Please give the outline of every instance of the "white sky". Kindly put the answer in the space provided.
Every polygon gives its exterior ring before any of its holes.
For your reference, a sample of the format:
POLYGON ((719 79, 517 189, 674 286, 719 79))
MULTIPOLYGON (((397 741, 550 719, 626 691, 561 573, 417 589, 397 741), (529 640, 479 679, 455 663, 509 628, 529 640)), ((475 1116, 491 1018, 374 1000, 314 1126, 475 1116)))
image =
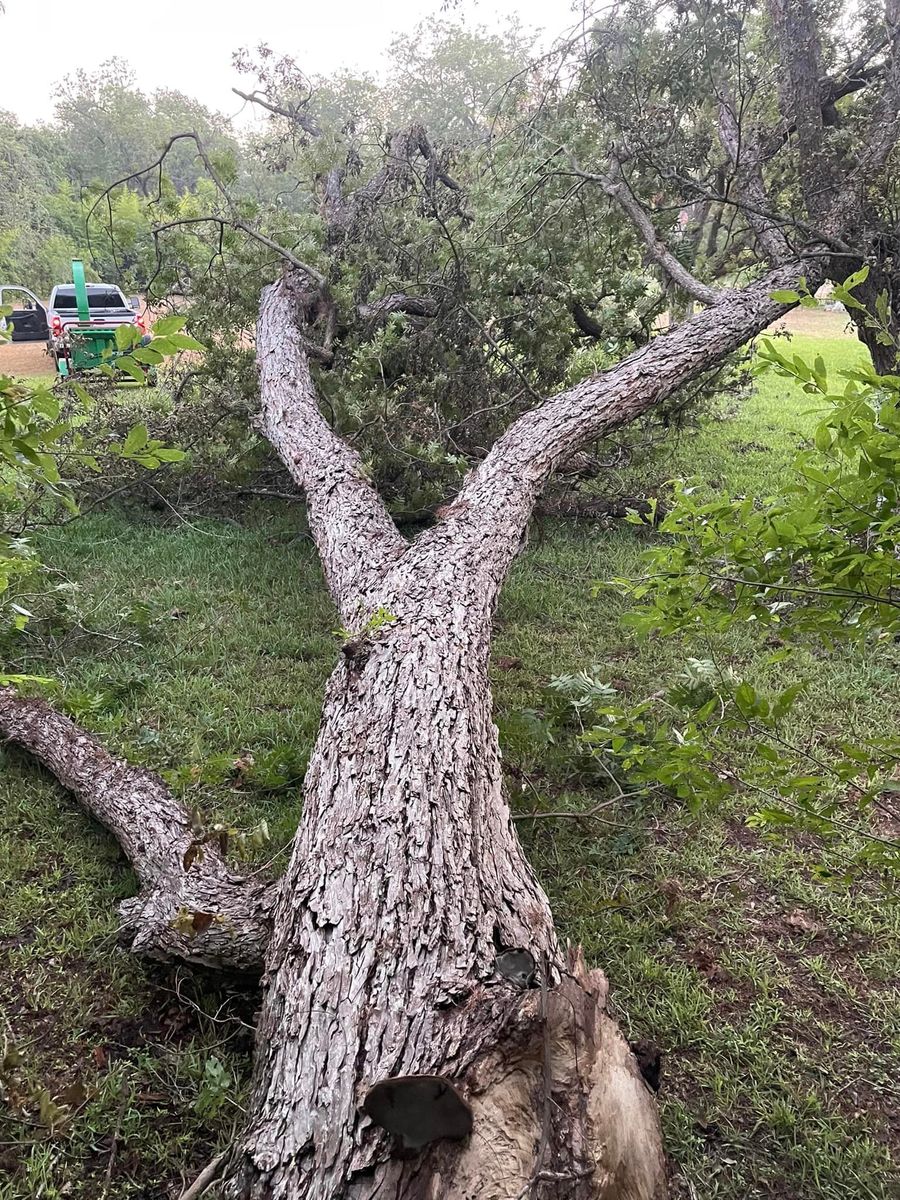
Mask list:
MULTIPOLYGON (((52 86, 77 67, 91 70, 115 55, 131 63, 141 88, 173 87, 226 114, 234 114, 242 102, 230 92, 231 85, 248 86, 231 68, 232 51, 266 42, 278 53, 290 53, 308 74, 328 73, 343 66, 377 71, 394 33, 411 31, 422 18, 441 15, 442 0, 185 0, 4 0, 5 13, 0 13, 0 107, 28 122, 49 119, 53 116, 52 86)), ((545 30, 544 44, 572 26, 571 0, 465 0, 446 14, 447 18, 495 28, 516 13, 525 26, 545 30)))

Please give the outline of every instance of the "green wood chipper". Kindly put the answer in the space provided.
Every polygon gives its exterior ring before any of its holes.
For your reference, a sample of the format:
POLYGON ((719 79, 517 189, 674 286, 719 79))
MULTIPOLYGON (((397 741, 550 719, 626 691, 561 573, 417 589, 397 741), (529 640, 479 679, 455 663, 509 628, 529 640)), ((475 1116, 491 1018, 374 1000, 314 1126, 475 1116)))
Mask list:
MULTIPOLYGON (((116 371, 118 360, 131 353, 135 346, 148 341, 141 320, 131 308, 118 288, 107 285, 87 285, 82 260, 72 260, 72 285, 59 285, 54 290, 50 305, 50 334, 49 349, 60 377, 67 378, 98 371, 108 375, 116 371), (117 332, 125 326, 129 337, 117 332)), ((136 365, 130 357, 126 375, 133 378, 136 365)), ((141 367, 147 382, 153 382, 151 369, 141 367)))

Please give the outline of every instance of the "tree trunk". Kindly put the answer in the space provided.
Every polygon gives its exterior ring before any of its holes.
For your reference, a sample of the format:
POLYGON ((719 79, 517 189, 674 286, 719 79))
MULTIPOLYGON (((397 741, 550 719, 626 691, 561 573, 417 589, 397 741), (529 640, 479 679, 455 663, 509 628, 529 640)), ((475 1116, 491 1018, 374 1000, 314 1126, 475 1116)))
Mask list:
POLYGON ((881 375, 896 374, 898 365, 898 349, 900 345, 900 290, 897 286, 897 274, 894 263, 900 258, 900 245, 882 244, 878 263, 870 268, 868 278, 854 289, 854 296, 864 307, 864 311, 850 308, 848 314, 859 338, 870 352, 875 371, 881 375), (883 334, 880 320, 874 329, 870 323, 877 316, 879 299, 882 294, 887 295, 887 306, 883 310, 887 327, 883 334))
POLYGON ((428 577, 403 565, 391 574, 378 600, 395 619, 349 642, 327 688, 321 729, 308 771, 304 816, 277 906, 258 1036, 251 1127, 244 1138, 234 1193, 255 1199, 364 1200, 376 1197, 511 1200, 515 1197, 656 1197, 665 1189, 655 1103, 616 1027, 605 1014, 606 981, 557 944, 548 902, 522 853, 503 794, 500 756, 487 676, 492 597, 460 587, 468 563, 444 553, 428 577), (412 1075, 440 1076, 464 1093, 473 1112, 473 1134, 462 1147, 448 1140, 405 1150, 361 1113, 366 1094, 379 1080, 412 1075), (515 980, 503 973, 510 961, 519 967, 515 980))
POLYGON ((434 526, 410 545, 397 538, 351 451, 334 446, 317 408, 288 285, 274 286, 263 297, 257 343, 264 429, 308 497, 310 520, 350 637, 327 689, 321 728, 308 772, 303 818, 277 904, 265 975, 249 1128, 231 1166, 231 1194, 247 1200, 476 1200, 514 1200, 517 1196, 650 1200, 666 1190, 656 1107, 618 1030, 604 1013, 605 984, 558 947, 549 906, 521 851, 504 797, 487 670, 491 621, 498 596, 535 502, 552 471, 590 437, 628 422, 736 348, 785 310, 769 293, 794 284, 804 267, 788 263, 618 364, 529 412, 507 431, 434 526), (424 1147, 421 1127, 396 1143, 364 1114, 367 1096, 382 1081, 423 1075, 460 1090, 471 1107, 472 1135, 461 1146, 444 1139, 424 1147), (507 978, 509 962, 535 966, 531 980, 507 978))
MULTIPOLYGON (((742 344, 785 311, 770 293, 796 284, 805 264, 785 264, 642 348, 605 373, 587 379, 518 418, 469 478, 439 523, 409 543, 399 534, 351 448, 334 434, 319 412, 298 320, 304 291, 288 280, 264 292, 257 338, 264 430, 306 496, 309 520, 346 633, 343 653, 327 687, 321 726, 307 775, 304 814, 270 920, 269 893, 231 875, 212 845, 198 863, 189 852, 196 839, 190 820, 157 778, 112 759, 95 743, 85 755, 76 729, 57 728, 46 711, 47 738, 9 702, 0 727, 38 755, 120 839, 143 880, 137 910, 164 891, 168 908, 153 906, 152 950, 203 960, 202 947, 173 926, 203 884, 204 937, 232 926, 251 966, 270 929, 248 1126, 228 1165, 226 1191, 247 1200, 652 1200, 666 1191, 656 1104, 617 1028, 605 1013, 605 978, 558 944, 548 902, 522 854, 504 796, 488 676, 491 623, 500 591, 538 497, 554 470, 587 441, 633 420, 742 344)), ((231 938, 215 942, 220 959, 227 960, 231 938)))

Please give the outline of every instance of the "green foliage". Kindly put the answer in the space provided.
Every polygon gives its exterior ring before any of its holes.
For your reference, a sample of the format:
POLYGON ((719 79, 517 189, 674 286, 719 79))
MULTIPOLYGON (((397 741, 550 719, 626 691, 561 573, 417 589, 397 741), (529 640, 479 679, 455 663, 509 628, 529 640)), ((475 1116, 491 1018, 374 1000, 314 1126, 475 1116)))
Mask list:
POLYGON ((226 1064, 217 1055, 211 1055, 204 1061, 202 1080, 195 1106, 198 1116, 205 1118, 214 1117, 228 1102, 235 1090, 236 1080, 226 1064))
POLYGON ((334 632, 335 637, 344 642, 355 641, 365 638, 387 625, 394 623, 397 618, 388 610, 381 605, 364 624, 360 629, 354 631, 343 627, 338 628, 334 632))
POLYGON ((624 585, 641 606, 631 619, 637 629, 671 632, 713 624, 720 629, 740 620, 778 627, 783 637, 812 633, 827 642, 857 635, 893 636, 900 628, 900 601, 896 586, 896 565, 900 542, 900 500, 897 465, 900 460, 900 376, 876 376, 869 366, 844 371, 843 387, 836 387, 819 359, 810 366, 797 357, 789 358, 768 341, 759 353, 759 365, 795 380, 822 405, 812 445, 802 449, 795 458, 796 481, 782 495, 759 502, 751 497, 707 499, 697 486, 679 481, 674 485, 675 504, 659 526, 672 540, 649 556, 647 578, 624 585))
MULTIPOLYGON (((0 374, 0 645, 24 629, 33 612, 24 602, 67 593, 66 584, 57 584, 50 590, 38 580, 43 569, 31 543, 31 524, 36 520, 43 524, 76 514, 78 483, 86 476, 102 476, 115 461, 149 470, 184 459, 184 452, 150 436, 145 424, 135 424, 120 442, 97 421, 97 404, 81 384, 54 388, 46 382, 19 381, 0 374)), ((154 337, 147 348, 159 347, 158 361, 178 350, 166 345, 166 339, 154 337)), ((0 673, 0 684, 14 680, 10 675, 0 673)), ((145 383, 142 371, 136 382, 145 383)))
MULTIPOLYGON (((751 822, 766 828, 800 828, 846 840, 857 858, 900 871, 900 845, 877 830, 895 811, 895 769, 900 757, 900 739, 894 731, 859 743, 839 730, 814 750, 784 730, 803 684, 801 679, 773 692, 767 681, 791 654, 790 645, 822 647, 827 653, 840 641, 891 643, 900 631, 900 593, 895 582, 900 541, 900 376, 876 375, 869 365, 844 368, 835 379, 820 356, 810 363, 765 340, 755 369, 792 381, 815 406, 817 421, 812 438, 794 457, 794 480, 780 495, 759 499, 749 496, 710 498, 699 482, 675 481, 673 505, 658 527, 663 540, 644 555, 645 572, 636 579, 619 578, 608 584, 636 603, 624 622, 643 636, 684 634, 691 644, 706 645, 736 627, 759 631, 754 681, 739 681, 709 662, 709 693, 677 687, 635 706, 598 708, 599 723, 585 736, 640 783, 654 778, 691 806, 713 801, 734 785, 764 799, 751 822), (736 747, 745 754, 741 768, 734 765, 736 747)), ((866 277, 863 271, 846 283, 855 287, 866 277)))

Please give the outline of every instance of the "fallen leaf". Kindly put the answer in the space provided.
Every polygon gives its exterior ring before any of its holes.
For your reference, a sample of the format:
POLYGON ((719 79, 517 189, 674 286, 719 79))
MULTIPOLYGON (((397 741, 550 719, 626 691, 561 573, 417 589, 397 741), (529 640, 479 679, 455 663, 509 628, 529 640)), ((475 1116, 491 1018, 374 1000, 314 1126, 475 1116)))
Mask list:
POLYGON ((796 910, 785 918, 785 924, 795 929, 814 934, 818 934, 822 932, 822 926, 800 910, 796 910))

